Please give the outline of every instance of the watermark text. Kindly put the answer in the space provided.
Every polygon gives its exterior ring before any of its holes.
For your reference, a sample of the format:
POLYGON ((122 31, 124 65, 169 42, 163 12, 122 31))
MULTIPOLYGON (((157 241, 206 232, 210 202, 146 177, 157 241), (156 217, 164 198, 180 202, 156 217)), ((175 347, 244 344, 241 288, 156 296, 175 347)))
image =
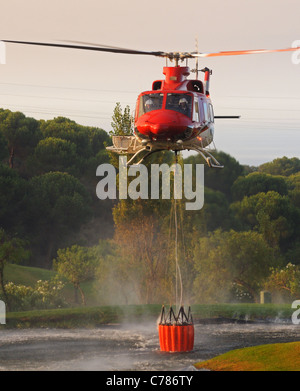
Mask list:
POLYGON ((1 41, 0 42, 0 64, 6 64, 6 49, 5 42, 1 41))
POLYGON ((300 63, 300 44, 300 40, 294 40, 292 44, 292 48, 297 48, 299 47, 297 50, 293 51, 291 58, 293 64, 295 65, 299 65, 300 63))
MULTIPOLYGON (((142 164, 126 167, 127 160, 126 156, 119 156, 119 168, 118 185, 119 199, 127 199, 128 197, 134 200, 139 199, 167 199, 171 199, 171 191, 170 187, 171 181, 171 175, 173 175, 174 191, 174 199, 183 199, 183 197, 190 202, 186 202, 185 206, 186 210, 198 210, 202 208, 204 203, 204 164, 196 164, 195 169, 195 174, 193 179, 193 168, 191 164, 184 164, 183 167, 179 164, 174 164, 171 166, 165 163, 161 164, 151 164, 150 173, 148 173, 148 168, 142 164), (134 177, 129 184, 128 177, 134 177)), ((117 199, 117 173, 115 167, 110 164, 102 164, 97 167, 96 176, 103 177, 98 183, 96 189, 97 197, 102 200, 107 199, 117 199)))
POLYGON ((0 300, 0 324, 6 324, 6 306, 4 302, 0 300))
POLYGON ((295 300, 292 304, 292 308, 297 310, 293 312, 292 317, 292 322, 295 326, 296 325, 300 324, 300 300, 295 300))

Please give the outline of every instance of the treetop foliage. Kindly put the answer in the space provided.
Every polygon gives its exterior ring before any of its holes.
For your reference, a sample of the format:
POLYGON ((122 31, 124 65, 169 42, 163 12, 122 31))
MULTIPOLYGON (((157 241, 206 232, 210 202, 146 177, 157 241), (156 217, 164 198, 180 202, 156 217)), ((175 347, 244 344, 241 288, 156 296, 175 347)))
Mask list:
POLYGON ((295 174, 300 171, 300 159, 296 157, 290 158, 288 158, 284 156, 284 157, 275 159, 271 162, 268 162, 263 164, 258 167, 259 172, 264 172, 273 175, 278 175, 289 176, 293 174, 295 174))
POLYGON ((29 240, 31 244, 32 258, 30 262, 34 265, 49 267, 58 248, 71 240, 77 240, 74 235, 95 215, 99 218, 102 209, 107 207, 98 202, 94 194, 95 183, 97 179, 95 173, 98 165, 109 161, 109 157, 105 152, 105 144, 110 142, 110 138, 106 131, 99 128, 82 126, 67 118, 59 117, 46 121, 40 121, 27 117, 21 112, 0 109, 0 226, 6 230, 29 240), (94 214, 93 209, 98 210, 94 214))
POLYGON ((132 127, 133 119, 130 113, 130 108, 127 104, 122 114, 122 109, 121 105, 118 101, 117 103, 114 110, 111 125, 113 129, 114 130, 110 132, 110 135, 131 135, 132 133, 132 127))

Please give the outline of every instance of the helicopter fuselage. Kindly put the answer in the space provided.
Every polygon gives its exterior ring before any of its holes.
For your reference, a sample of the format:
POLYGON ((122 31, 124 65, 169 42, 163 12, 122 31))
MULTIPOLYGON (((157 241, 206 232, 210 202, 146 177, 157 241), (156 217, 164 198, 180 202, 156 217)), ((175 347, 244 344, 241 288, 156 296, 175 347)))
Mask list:
POLYGON ((214 115, 212 103, 209 94, 209 76, 211 72, 208 68, 204 69, 205 74, 204 83, 199 80, 188 80, 187 77, 190 72, 188 67, 174 66, 176 67, 164 67, 163 72, 166 80, 157 80, 152 83, 152 90, 143 92, 138 96, 135 113, 134 126, 134 136, 113 136, 113 146, 106 149, 121 154, 127 153, 133 155, 127 164, 130 165, 139 156, 145 155, 137 163, 141 163, 146 157, 155 152, 166 150, 174 151, 193 150, 200 153, 210 167, 222 168, 223 167, 206 148, 213 142, 214 130, 214 115))
POLYGON ((134 128, 135 136, 145 145, 151 145, 152 147, 165 145, 166 149, 179 150, 185 149, 185 145, 190 145, 192 141, 203 148, 210 144, 213 140, 214 128, 214 120, 213 107, 207 91, 201 80, 185 80, 189 73, 189 67, 165 67, 163 72, 166 76, 166 80, 158 80, 153 82, 152 90, 141 93, 137 99, 134 128))

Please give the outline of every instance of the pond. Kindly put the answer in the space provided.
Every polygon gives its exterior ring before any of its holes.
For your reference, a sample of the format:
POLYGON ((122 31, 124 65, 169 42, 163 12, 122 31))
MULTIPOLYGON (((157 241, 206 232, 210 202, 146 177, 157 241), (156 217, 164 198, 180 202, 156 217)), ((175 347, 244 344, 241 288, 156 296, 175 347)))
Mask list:
POLYGON ((245 347, 271 343, 300 341, 300 326, 291 324, 263 323, 246 323, 230 323, 196 324, 194 350, 187 353, 168 353, 160 351, 157 327, 156 323, 149 323, 114 325, 109 325, 94 329, 76 329, 72 330, 58 329, 39 329, 5 330, 0 331, 0 370, 27 371, 119 371, 157 371, 180 370, 195 370, 193 364, 213 357, 231 350, 245 347))

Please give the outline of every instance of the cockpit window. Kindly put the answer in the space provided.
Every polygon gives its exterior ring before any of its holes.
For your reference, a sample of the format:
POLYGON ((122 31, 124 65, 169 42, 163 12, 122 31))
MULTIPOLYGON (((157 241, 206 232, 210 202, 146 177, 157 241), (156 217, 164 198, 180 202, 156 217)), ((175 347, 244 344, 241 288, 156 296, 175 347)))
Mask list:
POLYGON ((176 111, 186 115, 191 118, 192 108, 192 96, 187 94, 179 93, 169 93, 167 94, 166 105, 165 109, 176 111))
POLYGON ((161 93, 153 93, 151 94, 147 94, 143 95, 140 97, 139 110, 139 116, 140 116, 153 110, 158 110, 162 108, 163 98, 163 94, 161 93))

